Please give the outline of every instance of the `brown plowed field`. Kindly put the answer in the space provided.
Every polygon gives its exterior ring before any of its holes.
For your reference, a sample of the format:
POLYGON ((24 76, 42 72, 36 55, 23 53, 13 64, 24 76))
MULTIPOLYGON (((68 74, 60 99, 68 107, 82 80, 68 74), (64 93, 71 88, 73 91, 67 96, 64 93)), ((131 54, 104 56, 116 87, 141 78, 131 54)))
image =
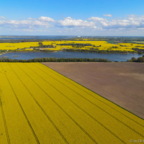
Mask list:
POLYGON ((108 63, 100 63, 90 62, 92 63, 84 62, 71 62, 65 63, 67 62, 59 63, 53 62, 49 62, 47 63, 42 63, 44 64, 56 71, 73 80, 88 88, 97 93, 110 100, 133 113, 143 118, 144 118, 144 64, 140 63, 114 63, 116 62, 108 63))

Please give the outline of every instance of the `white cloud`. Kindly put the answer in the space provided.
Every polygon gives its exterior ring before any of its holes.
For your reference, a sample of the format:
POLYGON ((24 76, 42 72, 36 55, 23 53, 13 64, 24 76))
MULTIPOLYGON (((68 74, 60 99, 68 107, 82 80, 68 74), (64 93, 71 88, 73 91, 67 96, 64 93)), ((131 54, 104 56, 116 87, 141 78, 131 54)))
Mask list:
POLYGON ((105 19, 104 18, 96 17, 93 17, 89 18, 89 20, 96 21, 104 21, 105 19))
POLYGON ((65 18, 64 20, 60 20, 59 22, 60 26, 71 27, 93 27, 94 29, 95 25, 92 21, 88 21, 79 19, 74 19, 70 17, 65 18))
POLYGON ((126 29, 138 28, 136 29, 140 28, 144 28, 144 16, 138 16, 140 17, 132 15, 130 16, 126 17, 128 18, 118 19, 111 19, 111 20, 104 18, 97 17, 93 17, 89 18, 91 20, 95 22, 95 25, 100 25, 98 26, 104 29, 106 28, 107 29, 117 29, 121 28, 126 29))
POLYGON ((103 16, 108 17, 112 17, 112 15, 110 14, 106 14, 103 16))
POLYGON ((54 21, 52 18, 48 17, 43 17, 43 16, 36 19, 32 18, 29 18, 25 20, 10 20, 5 18, 1 18, 0 21, 0 25, 1 27, 16 28, 23 30, 24 28, 24 30, 29 29, 33 30, 37 28, 44 27, 48 28, 48 27, 52 26, 51 25, 54 21))
POLYGON ((97 17, 92 17, 90 18, 89 19, 89 20, 94 22, 96 27, 103 28, 103 26, 108 26, 108 20, 103 18, 97 17))
POLYGON ((46 17, 42 16, 38 19, 41 21, 54 22, 54 19, 53 19, 49 17, 46 17))
POLYGON ((76 19, 69 17, 67 17, 61 20, 54 20, 53 18, 42 16, 38 18, 29 18, 21 20, 10 20, 2 16, 0 16, 0 29, 14 31, 16 30, 21 31, 41 31, 41 33, 47 31, 56 31, 60 31, 68 33, 73 33, 74 31, 78 33, 83 33, 85 32, 91 35, 90 31, 91 32, 103 31, 110 32, 108 31, 118 32, 120 33, 123 29, 123 33, 126 31, 132 31, 136 33, 138 31, 139 31, 143 32, 144 28, 144 16, 142 16, 130 15, 130 16, 123 18, 116 18, 118 19, 111 18, 111 19, 104 17, 91 17, 87 19, 76 19))
POLYGON ((129 29, 133 29, 136 28, 134 29, 144 28, 144 16, 138 16, 140 17, 136 16, 129 16, 129 17, 122 19, 115 19, 108 22, 108 27, 106 28, 120 28, 129 29))
POLYGON ((0 20, 5 19, 7 19, 3 16, 0 16, 0 20))

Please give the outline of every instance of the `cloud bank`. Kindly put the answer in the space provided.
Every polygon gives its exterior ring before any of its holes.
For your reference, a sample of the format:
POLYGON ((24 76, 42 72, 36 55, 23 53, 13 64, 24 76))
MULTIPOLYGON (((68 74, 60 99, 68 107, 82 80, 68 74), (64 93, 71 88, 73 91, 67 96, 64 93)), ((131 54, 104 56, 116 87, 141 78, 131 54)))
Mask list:
POLYGON ((12 20, 8 19, 3 16, 0 16, 0 29, 13 31, 17 30, 18 31, 42 31, 40 32, 51 30, 51 29, 54 30, 54 29, 62 32, 67 31, 68 33, 68 31, 72 32, 72 30, 80 31, 84 31, 85 33, 89 33, 89 36, 91 31, 124 31, 122 32, 129 31, 143 31, 144 29, 144 16, 141 16, 131 15, 124 18, 112 18, 112 15, 108 14, 107 14, 103 16, 105 17, 92 17, 85 19, 76 19, 71 17, 67 17, 63 19, 59 20, 56 20, 50 17, 42 16, 38 18, 29 18, 22 20, 12 20))

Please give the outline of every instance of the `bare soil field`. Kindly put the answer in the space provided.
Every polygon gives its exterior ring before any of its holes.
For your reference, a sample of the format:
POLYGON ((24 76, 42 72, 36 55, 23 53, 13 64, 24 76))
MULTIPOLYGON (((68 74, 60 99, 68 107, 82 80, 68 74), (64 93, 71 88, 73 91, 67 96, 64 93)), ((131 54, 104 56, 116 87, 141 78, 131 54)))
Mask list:
POLYGON ((44 64, 52 69, 73 80, 104 97, 109 100, 115 103, 133 113, 142 118, 144 118, 144 64, 140 63, 127 63, 129 62, 117 63, 114 62, 110 63, 106 63, 90 62, 92 63, 86 62, 65 62, 61 63, 55 62, 49 62, 47 63, 42 63, 44 64))

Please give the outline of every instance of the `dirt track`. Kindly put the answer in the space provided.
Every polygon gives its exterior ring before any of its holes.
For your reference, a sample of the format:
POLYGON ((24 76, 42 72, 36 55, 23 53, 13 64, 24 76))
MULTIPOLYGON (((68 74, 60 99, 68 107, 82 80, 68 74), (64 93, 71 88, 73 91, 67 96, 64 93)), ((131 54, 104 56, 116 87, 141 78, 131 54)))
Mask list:
POLYGON ((51 62, 47 63, 42 63, 71 79, 90 89, 108 99, 128 110, 133 113, 143 118, 144 118, 144 64, 140 63, 92 63, 84 62, 80 63, 76 62, 76 63, 72 62, 66 63, 67 62, 60 63, 51 62))

